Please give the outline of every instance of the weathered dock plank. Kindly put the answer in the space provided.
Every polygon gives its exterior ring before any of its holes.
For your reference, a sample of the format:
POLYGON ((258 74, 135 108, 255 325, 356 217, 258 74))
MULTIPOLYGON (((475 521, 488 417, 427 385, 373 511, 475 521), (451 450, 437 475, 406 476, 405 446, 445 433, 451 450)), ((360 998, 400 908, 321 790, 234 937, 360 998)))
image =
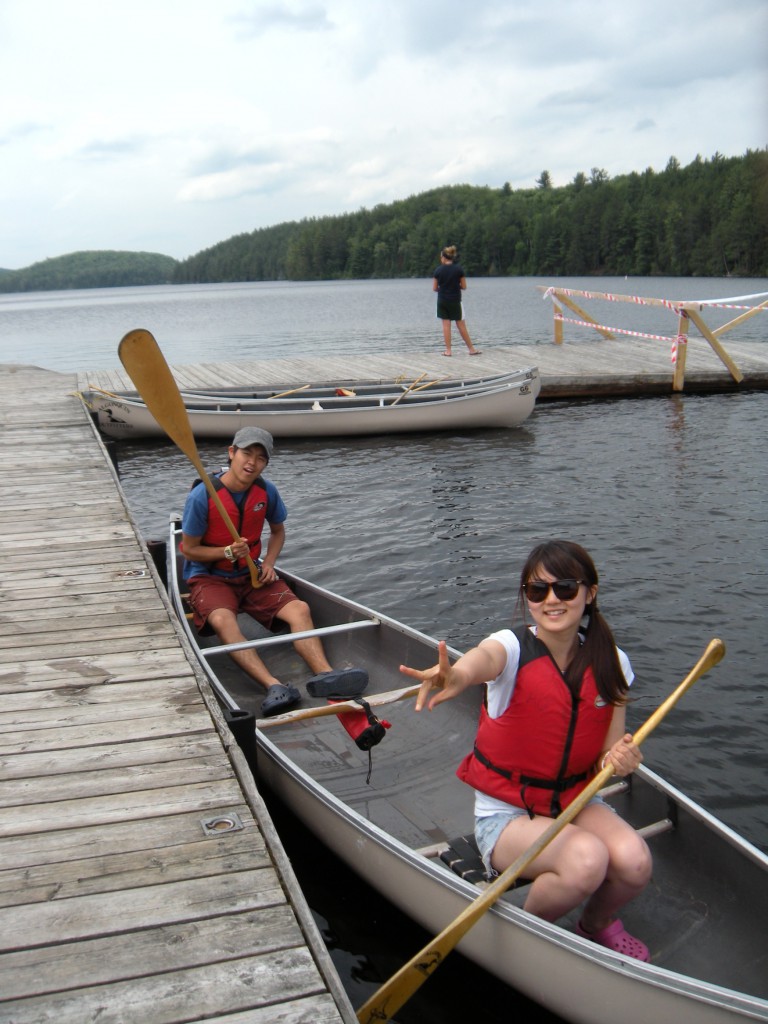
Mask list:
POLYGON ((353 1024, 355 1018, 246 765, 186 648, 96 433, 75 391, 75 377, 28 368, 0 366, 0 793, 0 1020, 16 1022, 169 1022, 208 1020, 295 1024, 353 1024), (232 830, 210 830, 207 822, 230 819, 232 830))
MULTIPOLYGON (((458 351, 450 360, 441 357, 438 350, 421 354, 412 352, 336 357, 309 358, 305 357, 180 365, 171 368, 181 389, 214 389, 248 384, 298 386, 307 383, 352 384, 356 381, 400 378, 408 384, 424 372, 433 379, 455 376, 499 373, 526 366, 538 366, 542 384, 541 399, 551 399, 670 393, 674 369, 670 356, 670 346, 665 343, 621 339, 607 340, 599 339, 553 344, 495 346, 484 350, 480 359, 458 351)), ((686 391, 712 391, 768 387, 768 344, 725 340, 725 347, 744 375, 744 382, 738 386, 706 340, 692 336, 688 343, 685 383, 686 391)), ((78 378, 78 390, 85 395, 92 387, 110 391, 131 391, 135 387, 123 368, 83 371, 78 378)))

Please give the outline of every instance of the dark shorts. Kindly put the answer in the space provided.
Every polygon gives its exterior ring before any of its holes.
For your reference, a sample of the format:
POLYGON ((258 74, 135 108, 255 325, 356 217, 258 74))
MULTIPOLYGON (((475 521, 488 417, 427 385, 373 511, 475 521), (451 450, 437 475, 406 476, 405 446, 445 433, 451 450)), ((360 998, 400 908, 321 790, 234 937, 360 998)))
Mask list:
POLYGON ((437 304, 437 318, 444 320, 457 321, 461 321, 464 319, 463 310, 463 305, 461 300, 448 300, 438 299, 437 304))
POLYGON ((193 624, 198 632, 209 635, 212 629, 206 626, 209 615, 218 608, 227 608, 236 614, 240 612, 246 613, 270 630, 274 619, 280 609, 297 598, 288 585, 281 579, 254 589, 248 576, 232 579, 210 575, 192 577, 188 582, 191 604, 193 611, 193 624))

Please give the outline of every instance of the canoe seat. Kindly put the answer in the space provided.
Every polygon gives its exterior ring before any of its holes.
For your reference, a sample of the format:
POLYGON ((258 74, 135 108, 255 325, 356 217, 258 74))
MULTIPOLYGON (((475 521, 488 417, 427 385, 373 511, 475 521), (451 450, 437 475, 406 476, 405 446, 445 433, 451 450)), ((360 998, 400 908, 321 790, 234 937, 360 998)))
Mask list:
MULTIPOLYGON (((441 860, 455 873, 465 880, 473 884, 480 885, 486 884, 488 880, 483 862, 473 833, 449 841, 439 854, 441 860)), ((528 884, 530 879, 520 878, 509 888, 514 888, 528 884)))

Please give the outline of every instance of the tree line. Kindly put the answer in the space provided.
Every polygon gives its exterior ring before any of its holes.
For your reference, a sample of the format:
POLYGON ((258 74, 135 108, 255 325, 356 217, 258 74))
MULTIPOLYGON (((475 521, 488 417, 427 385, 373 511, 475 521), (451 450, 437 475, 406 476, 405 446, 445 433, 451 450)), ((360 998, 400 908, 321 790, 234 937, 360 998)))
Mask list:
POLYGON ((464 185, 447 186, 353 213, 287 222, 237 235, 181 261, 155 253, 89 251, 46 260, 19 271, 0 271, 0 291, 8 292, 181 283, 429 277, 443 245, 456 244, 468 276, 768 276, 768 148, 727 158, 718 153, 709 159, 698 157, 683 168, 674 156, 660 173, 651 168, 612 178, 601 168, 577 173, 567 186, 554 187, 549 170, 542 171, 533 188, 513 190, 508 183, 499 188, 464 185))
POLYGON ((606 171, 594 167, 589 175, 579 172, 567 186, 553 187, 549 171, 543 171, 534 188, 518 190, 460 185, 439 188, 370 210, 280 224, 235 236, 180 262, 175 271, 176 282, 202 282, 417 277, 430 275, 443 245, 458 244, 461 261, 469 276, 564 275, 765 276, 768 272, 768 149, 728 158, 716 153, 710 160, 699 157, 683 168, 673 156, 661 173, 650 168, 611 179, 606 171))
POLYGON ((177 261, 171 257, 156 253, 94 250, 77 252, 41 261, 20 270, 12 271, 6 270, 0 271, 0 292, 21 292, 47 290, 60 290, 149 285, 172 283, 177 261))

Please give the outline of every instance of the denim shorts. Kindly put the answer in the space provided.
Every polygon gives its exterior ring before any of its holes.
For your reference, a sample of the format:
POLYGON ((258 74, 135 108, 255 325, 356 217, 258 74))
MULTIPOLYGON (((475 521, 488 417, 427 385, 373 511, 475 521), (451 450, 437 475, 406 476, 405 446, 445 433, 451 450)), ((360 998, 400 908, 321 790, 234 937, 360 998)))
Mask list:
MULTIPOLYGON (((491 856, 501 834, 509 823, 521 817, 528 817, 528 811, 524 808, 519 808, 509 804, 509 809, 504 811, 481 817, 475 817, 475 837, 486 872, 489 878, 494 878, 500 873, 491 867, 491 856)), ((610 807, 601 796, 597 795, 588 801, 588 805, 599 804, 610 807)))

